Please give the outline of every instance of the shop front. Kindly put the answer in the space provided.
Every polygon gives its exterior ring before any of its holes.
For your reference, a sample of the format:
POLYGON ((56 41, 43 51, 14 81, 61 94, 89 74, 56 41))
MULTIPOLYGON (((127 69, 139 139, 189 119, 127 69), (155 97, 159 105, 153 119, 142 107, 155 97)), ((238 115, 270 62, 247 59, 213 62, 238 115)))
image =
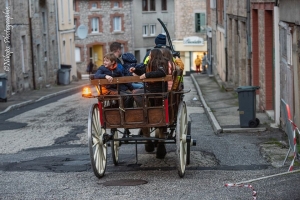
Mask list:
MULTIPOLYGON (((192 73, 196 73, 197 69, 196 65, 199 65, 199 59, 200 59, 202 64, 202 60, 205 52, 207 55, 207 43, 203 38, 195 36, 189 36, 191 37, 187 37, 182 40, 176 40, 172 41, 175 50, 180 52, 181 58, 185 65, 184 73, 182 74, 186 75, 190 75, 192 73)), ((201 63, 200 66, 200 70, 202 70, 202 65, 201 63)))

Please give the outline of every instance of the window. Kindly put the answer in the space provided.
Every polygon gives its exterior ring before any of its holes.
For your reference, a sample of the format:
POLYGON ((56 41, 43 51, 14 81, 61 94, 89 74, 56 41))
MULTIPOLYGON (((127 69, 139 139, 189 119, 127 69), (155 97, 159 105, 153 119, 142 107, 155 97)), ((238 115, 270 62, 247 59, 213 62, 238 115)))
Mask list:
POLYGON ((144 11, 148 11, 148 2, 147 1, 149 0, 143 0, 142 3, 142 10, 144 11))
POLYGON ((92 3, 91 5, 91 9, 97 9, 97 3, 92 3))
POLYGON ((65 56, 66 58, 66 47, 65 40, 63 41, 62 54, 62 59, 61 59, 63 64, 64 64, 66 60, 65 56))
POLYGON ((286 47, 287 51, 287 60, 288 64, 292 65, 292 38, 293 38, 291 34, 291 29, 292 28, 288 27, 287 36, 286 35, 287 39, 286 41, 287 41, 286 45, 287 43, 287 49, 286 47))
MULTIPOLYGON (((39 11, 39 0, 35 0, 34 5, 35 3, 35 13, 38 13, 39 11)), ((6 1, 7 5, 8 7, 8 1, 6 1)))
POLYGON ((70 24, 71 22, 71 7, 70 0, 68 0, 68 20, 70 24))
POLYGON ((143 25, 143 36, 148 36, 148 25, 143 25))
POLYGON ((21 52, 21 56, 22 72, 24 73, 26 72, 25 67, 25 59, 26 45, 25 36, 23 36, 25 35, 21 36, 21 49, 20 47, 21 52))
POLYGON ((167 0, 161 0, 161 9, 162 11, 166 11, 167 9, 167 0))
POLYGON ((113 22, 114 31, 121 31, 121 17, 114 17, 113 22))
POLYGON ((120 7, 119 6, 119 2, 114 2, 114 3, 113 7, 116 8, 120 7))
POLYGON ((74 49, 72 47, 72 39, 69 39, 70 44, 69 42, 70 54, 70 58, 69 63, 72 64, 74 59, 73 55, 74 57, 73 51, 74 49))
POLYGON ((150 25, 150 34, 151 36, 156 35, 156 25, 150 25))
POLYGON ((74 18, 74 28, 78 27, 77 26, 77 20, 78 19, 74 18))
POLYGON ((195 13, 195 32, 205 32, 206 30, 205 21, 206 23, 205 17, 205 13, 195 13))
POLYGON ((75 62, 80 62, 81 60, 80 48, 79 47, 75 47, 75 62))
POLYGON ((150 11, 155 11, 155 0, 150 0, 150 11))
POLYGON ((42 66, 40 62, 40 44, 37 44, 37 53, 36 51, 37 55, 36 58, 37 62, 37 66, 41 67, 39 68, 38 69, 39 77, 41 77, 41 69, 40 69, 42 66))
POLYGON ((97 18, 92 18, 91 23, 91 29, 92 33, 98 33, 99 31, 99 19, 97 18))
POLYGON ((64 22, 64 10, 63 1, 61 1, 61 20, 63 24, 64 22))
MULTIPOLYGON (((163 27, 162 28, 162 32, 160 33, 165 34, 166 34, 166 33, 163 27)), ((165 22, 164 24, 167 29, 167 24, 165 22)))
POLYGON ((43 31, 45 34, 46 30, 46 23, 45 12, 42 12, 42 17, 43 27, 43 31))

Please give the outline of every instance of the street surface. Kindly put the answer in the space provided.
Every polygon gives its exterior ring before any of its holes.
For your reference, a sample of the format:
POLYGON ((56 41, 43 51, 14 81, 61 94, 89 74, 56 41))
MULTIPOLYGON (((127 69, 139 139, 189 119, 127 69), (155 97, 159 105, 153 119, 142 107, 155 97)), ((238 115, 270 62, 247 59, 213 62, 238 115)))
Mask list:
MULTIPOLYGON (((80 93, 69 93, 0 115, 0 121, 5 122, 0 128, 0 199, 152 199, 214 199, 242 199, 253 199, 253 192, 257 192, 257 199, 284 200, 300 199, 300 182, 299 173, 276 175, 287 171, 287 168, 274 168, 260 153, 259 144, 271 137, 267 133, 240 133, 215 135, 201 105, 199 97, 189 77, 185 79, 185 89, 191 89, 190 93, 186 94, 185 99, 187 105, 189 119, 192 125, 192 138, 197 140, 197 146, 191 147, 191 162, 183 179, 177 175, 175 149, 177 145, 167 144, 167 155, 165 159, 161 160, 155 158, 155 153, 146 153, 143 145, 138 145, 138 160, 136 164, 135 151, 135 145, 121 145, 118 166, 114 166, 111 156, 110 148, 108 148, 108 162, 105 175, 101 180, 95 177, 91 168, 87 142, 87 123, 89 108, 97 100, 82 98, 80 93), (228 183, 246 182, 250 180, 255 180, 248 184, 252 187, 224 187, 228 183), (263 178, 271 175, 275 176, 268 178, 263 178)), ((130 130, 134 135, 138 130, 130 130)))

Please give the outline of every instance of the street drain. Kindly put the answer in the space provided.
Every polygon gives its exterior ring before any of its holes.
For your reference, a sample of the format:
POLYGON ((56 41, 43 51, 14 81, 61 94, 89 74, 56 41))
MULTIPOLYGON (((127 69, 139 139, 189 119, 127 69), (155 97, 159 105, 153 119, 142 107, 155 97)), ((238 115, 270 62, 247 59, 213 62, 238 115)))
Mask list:
POLYGON ((122 180, 118 180, 108 181, 102 184, 105 186, 133 186, 140 185, 148 183, 148 182, 144 180, 132 179, 120 179, 122 180))

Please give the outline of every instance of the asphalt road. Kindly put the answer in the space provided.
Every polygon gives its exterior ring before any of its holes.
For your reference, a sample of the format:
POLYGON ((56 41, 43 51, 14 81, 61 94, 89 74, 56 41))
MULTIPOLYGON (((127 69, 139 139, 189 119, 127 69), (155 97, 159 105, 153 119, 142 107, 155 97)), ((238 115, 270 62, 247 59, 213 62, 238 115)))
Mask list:
MULTIPOLYGON (((197 140, 197 146, 191 148, 191 163, 187 168, 184 178, 179 178, 176 168, 175 144, 167 144, 167 157, 163 160, 155 159, 155 153, 145 153, 143 145, 138 145, 138 160, 136 164, 135 145, 122 145, 120 151, 120 161, 119 166, 114 166, 109 151, 106 175, 101 179, 96 178, 91 169, 87 143, 87 122, 89 107, 96 101, 92 99, 83 99, 80 93, 71 93, 55 97, 45 101, 16 110, 0 116, 0 138, 0 199, 254 199, 253 192, 257 192, 257 199, 300 199, 300 193, 298 185, 300 184, 299 173, 286 174, 282 175, 280 173, 286 172, 287 168, 274 168, 260 153, 259 144, 270 137, 267 133, 240 133, 215 135, 201 105, 197 93, 190 80, 185 79, 185 88, 192 91, 184 96, 188 107, 188 117, 192 124, 192 138, 197 140), (225 187, 226 183, 242 183, 250 183, 239 187, 225 187)), ((136 130, 131 130, 135 134, 136 130)))

